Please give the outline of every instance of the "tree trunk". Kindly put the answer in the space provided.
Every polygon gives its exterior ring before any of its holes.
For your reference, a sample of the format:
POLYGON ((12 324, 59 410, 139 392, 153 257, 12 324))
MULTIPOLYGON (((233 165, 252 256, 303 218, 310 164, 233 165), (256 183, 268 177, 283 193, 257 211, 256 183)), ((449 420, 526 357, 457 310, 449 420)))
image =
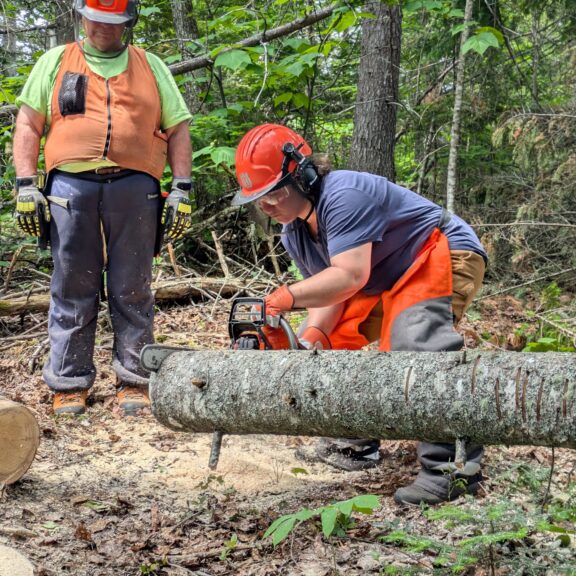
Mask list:
MULTIPOLYGON (((178 42, 178 46, 184 62, 190 55, 185 44, 192 39, 196 40, 199 36, 197 24, 195 18, 193 17, 194 9, 192 0, 171 0, 171 6, 175 31, 178 42)), ((191 82, 186 82, 184 89, 184 97, 189 110, 199 112, 199 101, 196 94, 195 85, 191 82)))
POLYGON ((153 413, 160 422, 175 430, 194 432, 219 431, 236 434, 268 434, 422 440, 448 442, 461 438, 480 444, 525 444, 576 448, 576 408, 574 400, 576 377, 576 354, 560 353, 533 354, 452 352, 430 353, 351 351, 327 351, 323 352, 291 351, 229 351, 185 351, 173 353, 164 360, 158 372, 152 374, 150 389, 153 413))
POLYGON ((461 35, 459 58, 456 70, 455 96, 452 121, 448 168, 447 175, 446 207, 450 212, 454 212, 454 200, 457 183, 457 162, 459 149, 460 135, 461 113, 463 97, 463 90, 465 75, 465 55, 462 49, 469 36, 469 24, 472 19, 473 0, 466 0, 464 20, 464 28, 461 35))
POLYGON ((359 68, 358 87, 355 110, 354 128, 349 165, 351 169, 365 171, 384 176, 393 181, 395 180, 394 157, 396 114, 399 98, 399 76, 402 14, 400 6, 391 6, 383 2, 372 2, 366 5, 366 10, 376 15, 376 19, 364 19, 362 26, 361 57, 359 68))
POLYGON ((37 450, 40 440, 40 430, 35 418, 29 410, 22 405, 0 397, 0 485, 13 483, 22 477, 31 465, 37 450))

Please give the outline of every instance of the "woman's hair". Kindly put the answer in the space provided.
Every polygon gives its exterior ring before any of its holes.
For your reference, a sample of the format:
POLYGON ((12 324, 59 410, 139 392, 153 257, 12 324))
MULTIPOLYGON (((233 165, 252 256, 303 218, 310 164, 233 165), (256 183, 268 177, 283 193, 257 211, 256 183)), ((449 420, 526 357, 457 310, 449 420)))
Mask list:
POLYGON ((328 174, 332 169, 331 161, 328 154, 324 153, 318 153, 316 154, 311 154, 310 158, 316 169, 319 175, 322 177, 328 174))
POLYGON ((305 196, 309 196, 316 197, 320 190, 320 185, 322 178, 330 172, 332 168, 328 154, 324 153, 317 154, 313 154, 308 157, 314 166, 314 168, 320 177, 315 185, 311 188, 298 170, 293 176, 293 177, 296 182, 305 196))

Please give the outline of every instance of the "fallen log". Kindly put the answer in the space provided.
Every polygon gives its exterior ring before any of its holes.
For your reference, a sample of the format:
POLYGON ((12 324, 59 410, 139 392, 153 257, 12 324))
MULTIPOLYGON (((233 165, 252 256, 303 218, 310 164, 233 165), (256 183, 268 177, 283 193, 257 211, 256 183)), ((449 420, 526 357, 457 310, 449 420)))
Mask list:
POLYGON ((468 352, 429 353, 352 351, 179 351, 165 358, 156 373, 152 373, 150 390, 153 413, 160 422, 174 430, 193 432, 219 431, 231 434, 268 434, 422 440, 452 442, 461 439, 479 444, 536 445, 576 448, 575 390, 576 374, 576 354, 560 353, 537 354, 468 352))
POLYGON ((29 468, 35 456, 40 440, 40 431, 36 420, 30 410, 18 403, 0 397, 0 485, 13 483, 22 477, 29 468))
MULTIPOLYGON (((248 287, 245 280, 232 278, 222 278, 203 277, 199 278, 190 278, 168 281, 151 285, 156 302, 169 301, 187 298, 202 298, 208 293, 226 298, 234 296, 240 292, 263 292, 271 285, 264 281, 254 281, 248 287)), ((49 293, 23 297, 0 300, 0 317, 17 315, 28 312, 32 313, 48 311, 50 300, 49 293)))

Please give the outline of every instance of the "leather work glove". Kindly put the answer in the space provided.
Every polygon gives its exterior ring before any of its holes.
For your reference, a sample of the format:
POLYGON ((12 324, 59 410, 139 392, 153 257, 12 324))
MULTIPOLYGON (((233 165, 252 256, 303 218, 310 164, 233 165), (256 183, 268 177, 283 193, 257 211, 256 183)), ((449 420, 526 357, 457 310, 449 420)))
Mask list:
POLYGON ((182 237, 192 225, 192 204, 190 200, 190 194, 192 190, 192 183, 190 178, 174 178, 172 182, 171 191, 165 201, 161 220, 166 236, 171 240, 176 240, 182 237))
POLYGON ((285 331, 281 328, 274 328, 270 326, 263 326, 262 331, 272 350, 287 350, 291 348, 289 340, 287 335, 285 331))
POLYGON ((327 335, 317 327, 311 326, 305 329, 299 339, 299 344, 303 349, 312 350, 327 350, 332 348, 331 343, 327 335))
POLYGON ((29 177, 20 177, 16 179, 16 217, 18 226, 24 233, 34 237, 41 237, 46 227, 50 221, 50 211, 48 202, 38 187, 38 180, 36 175, 29 177))
POLYGON ((284 285, 274 291, 264 299, 266 307, 266 321, 269 326, 276 328, 279 326, 280 316, 283 311, 288 311, 292 309, 294 305, 294 298, 287 285, 284 285))

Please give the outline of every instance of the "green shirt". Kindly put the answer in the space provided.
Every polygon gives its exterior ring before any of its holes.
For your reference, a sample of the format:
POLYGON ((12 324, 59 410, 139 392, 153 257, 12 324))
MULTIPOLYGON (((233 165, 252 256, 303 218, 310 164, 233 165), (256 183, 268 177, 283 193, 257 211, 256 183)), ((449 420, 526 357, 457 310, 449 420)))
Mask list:
MULTIPOLYGON (((55 82, 66 46, 59 46, 50 50, 41 56, 33 68, 23 89, 16 101, 18 107, 24 104, 45 116, 47 126, 51 120, 51 103, 55 82)), ((170 71, 160 58, 153 54, 146 52, 146 57, 157 83, 161 104, 161 122, 160 127, 165 130, 185 121, 189 121, 192 117, 170 71)), ((127 69, 128 63, 128 50, 124 50, 117 58, 100 58, 101 53, 84 41, 83 47, 86 55, 86 62, 91 71, 107 79, 119 75, 127 69)), ((59 169, 72 172, 91 170, 98 167, 115 165, 109 160, 102 161, 77 163, 59 166, 59 169)), ((109 56, 114 54, 105 54, 109 56)))

